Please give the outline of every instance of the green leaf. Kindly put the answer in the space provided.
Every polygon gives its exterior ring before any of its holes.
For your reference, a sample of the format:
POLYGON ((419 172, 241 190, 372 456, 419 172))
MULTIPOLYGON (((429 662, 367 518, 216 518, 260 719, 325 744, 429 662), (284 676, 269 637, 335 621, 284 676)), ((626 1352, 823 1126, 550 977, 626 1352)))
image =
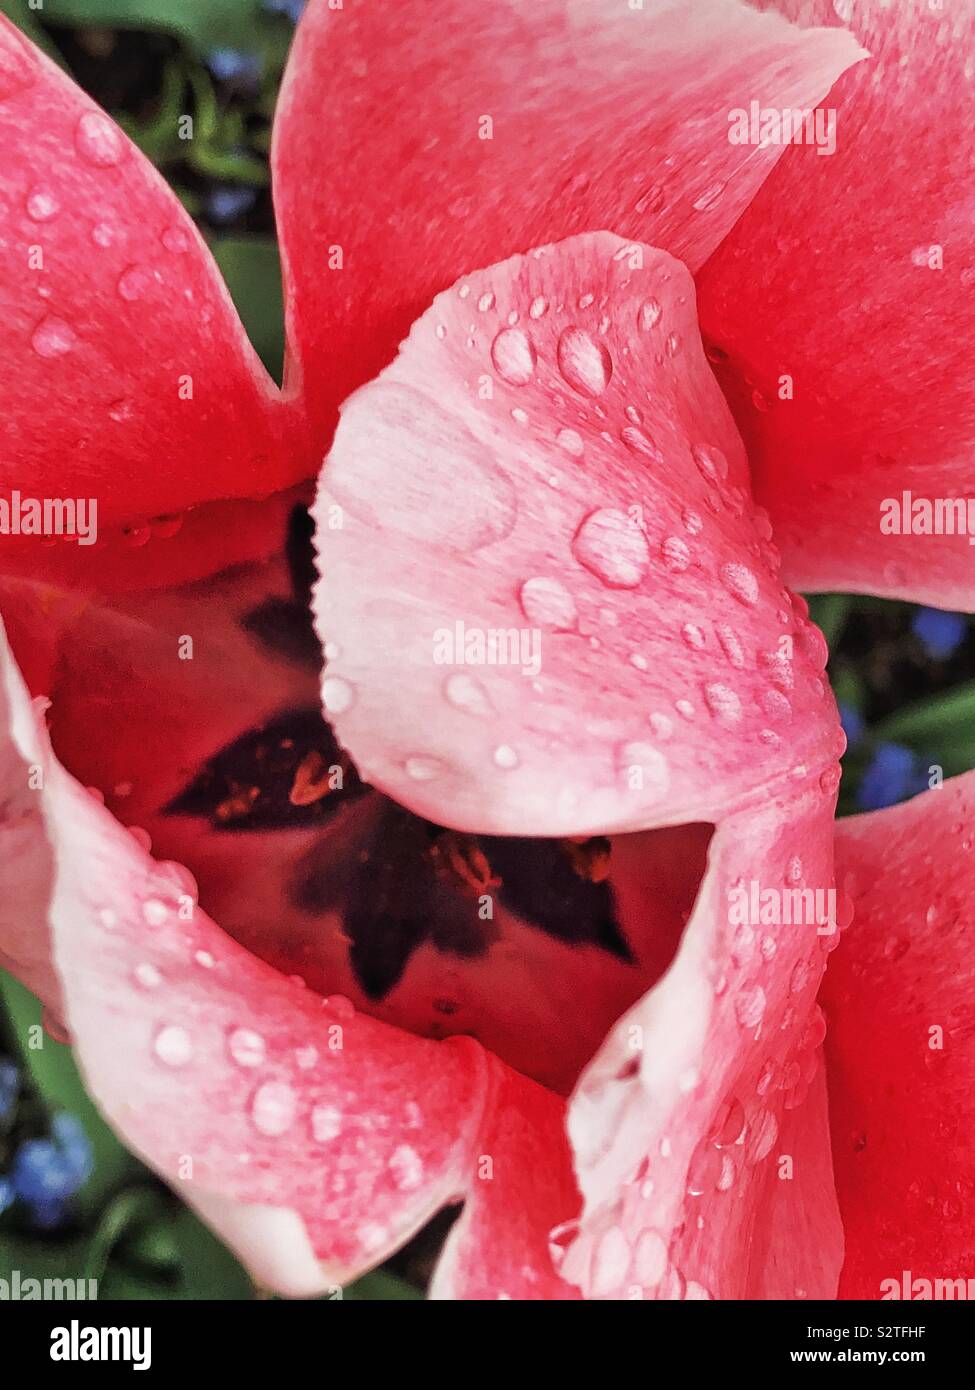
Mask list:
POLYGON ((380 1269, 364 1276, 343 1290, 343 1301, 388 1301, 423 1300, 423 1294, 412 1285, 392 1274, 380 1269))
POLYGON ((841 594, 813 594, 806 596, 810 610, 810 618, 822 631, 831 650, 840 637, 854 602, 853 596, 841 594))
POLYGON ((270 373, 280 383, 284 349, 283 306, 279 257, 277 246, 273 239, 254 237, 220 237, 211 240, 211 250, 225 278, 244 325, 256 350, 270 373))
POLYGON ((24 1066, 45 1103, 52 1111, 65 1110, 77 1116, 83 1124, 93 1146, 94 1171, 75 1199, 80 1213, 87 1216, 102 1206, 108 1193, 144 1170, 137 1160, 128 1153, 102 1119, 85 1090, 69 1048, 54 1041, 40 1031, 40 1004, 26 989, 11 977, 0 970, 0 999, 5 1004, 12 1034, 24 1066), (30 1046, 32 1041, 41 1042, 40 1046, 30 1046))
POLYGON ((230 47, 260 54, 268 65, 282 63, 290 40, 290 25, 283 18, 269 14, 259 0, 44 0, 44 15, 49 22, 78 26, 100 26, 118 29, 141 29, 172 33, 198 56, 205 57, 213 48, 230 47))
POLYGON ((936 757, 948 776, 970 770, 975 764, 975 682, 969 682, 942 693, 925 699, 898 711, 873 727, 871 733, 876 740, 900 742, 936 757))

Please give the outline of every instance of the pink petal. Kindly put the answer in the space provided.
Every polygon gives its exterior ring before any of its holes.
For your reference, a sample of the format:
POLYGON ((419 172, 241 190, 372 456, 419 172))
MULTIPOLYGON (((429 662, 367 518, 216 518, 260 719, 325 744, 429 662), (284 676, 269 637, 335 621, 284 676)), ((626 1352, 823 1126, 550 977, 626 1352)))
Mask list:
POLYGON ((780 778, 803 778, 831 763, 837 747, 834 706, 821 676, 826 645, 779 581, 766 518, 750 506, 744 452, 702 352, 694 315, 694 284, 681 264, 660 251, 601 233, 571 239, 466 277, 419 319, 393 365, 346 403, 315 503, 322 581, 315 594, 316 619, 329 658, 322 691, 326 710, 364 776, 411 809, 458 828, 514 834, 583 835, 716 818, 780 778))
POLYGON ((573 233, 604 228, 663 247, 697 268, 737 220, 783 151, 737 147, 728 142, 728 110, 756 98, 777 106, 813 106, 861 51, 847 34, 826 30, 803 31, 733 0, 694 0, 693 6, 648 0, 639 9, 609 0, 586 4, 539 0, 523 7, 454 0, 448 16, 433 16, 424 0, 334 9, 324 0, 311 0, 295 40, 280 102, 274 144, 275 200, 287 266, 289 321, 309 402, 324 435, 333 427, 338 403, 387 364, 418 314, 463 272, 573 233))
MULTIPOLYGON (((43 774, 43 753, 35 732, 35 719, 22 678, 12 662, 4 666, 0 695, 0 916, 0 966, 20 978, 57 1017, 61 1015, 60 987, 53 967, 47 909, 53 879, 53 862, 41 815, 38 781, 43 774)), ((6 644, 5 630, 0 622, 0 643, 6 644)))
POLYGON ((832 886, 831 795, 812 788, 792 801, 732 817, 719 826, 712 842, 708 875, 672 967, 656 987, 619 1022, 576 1089, 568 1121, 585 1208, 578 1236, 569 1246, 560 1272, 593 1298, 833 1298, 842 1255, 842 1239, 831 1173, 816 991, 834 935, 820 934, 811 913, 798 924, 736 925, 731 909, 733 889, 777 890, 781 920, 786 912, 783 891, 810 889, 824 894, 832 886))
MULTIPOLYGON (((727 359, 722 373, 755 468, 757 496, 770 510, 790 583, 805 589, 836 589, 904 597, 952 608, 972 608, 970 532, 975 532, 964 517, 975 416, 971 298, 975 275, 975 233, 971 86, 975 12, 969 4, 942 7, 919 0, 892 6, 877 0, 857 0, 843 9, 871 57, 844 74, 823 107, 835 115, 835 153, 824 158, 811 146, 791 148, 698 280, 703 333, 727 359), (960 501, 965 531, 934 535, 936 503, 960 501), (902 533, 884 533, 881 520, 887 513, 902 533), (916 527, 911 531, 912 500, 921 500, 916 527)), ((837 22, 830 1, 781 0, 777 7, 808 22, 837 22)))
POLYGON ((911 1297, 911 1280, 975 1279, 975 1174, 972 1000, 975 978, 970 940, 975 900, 975 857, 972 828, 975 811, 975 774, 969 773, 902 805, 838 823, 837 872, 855 901, 854 923, 830 963, 824 987, 834 1164, 848 1247, 839 1293, 847 1298, 911 1297))
MULTIPOLYGON (((6 470, 3 492, 17 489, 24 498, 96 498, 100 542, 92 547, 62 542, 81 577, 96 571, 104 547, 120 546, 123 526, 138 535, 154 518, 182 511, 206 500, 263 497, 308 475, 308 456, 295 436, 295 421, 250 346, 224 285, 196 228, 162 178, 109 118, 5 18, 0 17, 0 136, 4 152, 4 204, 0 234, 4 350, 0 379, 6 404, 0 438, 6 470)), ((3 539, 3 569, 44 573, 46 550, 32 534, 3 539)))
MULTIPOLYGON (((490 1237, 493 1276, 517 1292, 526 1284, 557 1288, 547 1257, 546 1230, 552 1216, 571 1217, 577 1202, 556 1098, 504 1068, 470 1039, 434 1044, 362 1016, 340 995, 326 1000, 269 967, 224 935, 198 907, 193 879, 177 864, 161 864, 44 750, 44 776, 33 828, 41 805, 57 866, 50 915, 57 968, 64 990, 67 1021, 88 1088, 123 1139, 193 1204, 265 1284, 291 1294, 310 1294, 345 1280, 387 1257, 446 1203, 471 1196, 473 1215, 465 1220, 463 1247, 444 1285, 463 1297, 481 1266, 478 1244, 490 1237), (536 1162, 526 1178, 520 1160, 529 1151, 536 1162), (546 1196, 535 1211, 535 1188, 546 1196)), ((4 646, 4 676, 20 740, 32 717, 26 691, 4 646)))

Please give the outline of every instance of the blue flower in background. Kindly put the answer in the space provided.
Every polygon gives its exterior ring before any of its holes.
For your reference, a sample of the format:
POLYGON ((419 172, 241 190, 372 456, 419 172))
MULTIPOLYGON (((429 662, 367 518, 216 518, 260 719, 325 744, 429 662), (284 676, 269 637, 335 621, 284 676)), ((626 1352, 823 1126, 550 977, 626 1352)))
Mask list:
POLYGON ((19 1069, 13 1063, 6 1059, 0 1059, 0 1121, 4 1120, 12 1111, 16 1102, 19 1089, 20 1079, 19 1069))
POLYGON ((91 1174, 93 1166, 93 1155, 91 1143, 83 1126, 77 1117, 67 1112, 60 1112, 54 1116, 51 1125, 52 1136, 57 1144, 65 1162, 74 1174, 79 1188, 91 1174))
POLYGON ((876 750, 863 776, 857 794, 858 805, 864 810, 875 810, 895 804, 905 799, 912 791, 915 778, 915 759, 912 750, 896 743, 883 743, 876 750))
POLYGON ((14 1202, 15 1194, 13 1184, 9 1176, 0 1174, 0 1215, 14 1202))
POLYGON ((23 1202, 29 1209, 33 1225, 49 1231, 60 1224, 67 1210, 67 1204, 91 1174, 93 1163, 92 1147, 82 1125, 72 1114, 60 1113, 52 1119, 50 1138, 35 1138, 24 1141, 16 1151, 8 1181, 13 1196, 23 1202))
POLYGON ((298 23, 304 10, 307 0, 264 0, 264 7, 269 13, 284 15, 294 24, 298 23))
POLYGON ((259 83, 262 69, 261 59, 258 55, 227 47, 213 49, 208 55, 207 62, 210 71, 218 81, 238 83, 249 86, 255 86, 259 83))
POLYGON ((953 654, 966 637, 969 628, 965 615, 931 608, 920 608, 912 619, 912 630, 922 643, 928 655, 937 660, 944 660, 953 654))
POLYGON ((206 201, 206 214, 211 221, 220 224, 230 223, 253 206, 257 197, 257 192, 254 188, 242 186, 223 186, 212 191, 206 201))

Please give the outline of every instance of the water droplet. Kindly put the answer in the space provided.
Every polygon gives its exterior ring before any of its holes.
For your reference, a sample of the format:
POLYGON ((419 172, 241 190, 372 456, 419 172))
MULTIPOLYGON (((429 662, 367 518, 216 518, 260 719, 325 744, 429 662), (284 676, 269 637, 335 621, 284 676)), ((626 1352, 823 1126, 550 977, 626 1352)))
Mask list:
POLYGON ((657 737, 662 741, 666 741, 672 736, 673 730, 673 721, 667 716, 661 713, 655 712, 650 715, 648 721, 657 737))
POLYGON ((564 1260, 568 1248, 575 1240, 579 1233, 580 1226, 578 1220, 573 1219, 557 1225, 550 1230, 548 1236, 548 1245, 550 1257, 554 1266, 558 1271, 564 1260))
POLYGON ((403 1144, 397 1147, 390 1158, 389 1167, 394 1186, 401 1191, 412 1191, 421 1186, 424 1175, 424 1166, 421 1157, 411 1146, 403 1144))
POLYGON ((35 188, 29 194, 26 201, 26 210, 29 217, 36 222, 44 222, 52 220, 60 210, 60 203, 54 194, 42 188, 35 188))
POLYGON ((713 207, 719 200, 726 186, 724 181, 716 181, 706 187, 694 201, 693 206, 696 211, 706 211, 713 207))
POLYGON ((142 963, 135 967, 133 974, 137 983, 144 988, 151 989, 158 987, 162 980, 162 976, 156 967, 150 963, 142 963))
POLYGON ((728 1147, 736 1143, 745 1128, 745 1116, 743 1107, 737 1098, 731 1097, 719 1110, 709 1133, 709 1138, 717 1147, 728 1147))
POLYGON ((693 720, 695 713, 695 708, 692 702, 682 698, 675 701, 675 707, 680 714, 687 720, 693 720))
POLYGON ((576 327, 571 327, 563 331, 558 342, 557 357, 559 368, 566 382, 584 394, 595 397, 601 394, 609 384, 613 369, 612 360, 606 347, 597 341, 588 333, 576 327))
POLYGON ((104 249, 110 246, 114 243, 115 233, 111 225, 105 222, 101 222, 92 227, 91 238, 95 244, 104 249))
POLYGON ((474 715, 482 716, 491 713, 492 706, 484 687, 475 677, 462 673, 453 673, 445 680, 444 691, 447 702, 458 709, 474 715))
POLYGON ((329 1142, 339 1136, 342 1130, 343 1121, 341 1112, 336 1106, 322 1103, 317 1105, 312 1109, 310 1119, 313 1138, 320 1143, 329 1142))
POLYGON ((191 241, 189 233, 181 226, 174 224, 164 229, 160 237, 162 244, 166 250, 174 254, 185 254, 190 249, 191 241))
POLYGON ((184 1066, 191 1060, 193 1051, 192 1043, 189 1035, 183 1027, 176 1025, 166 1025, 158 1032, 153 1043, 153 1050, 157 1058, 166 1065, 174 1068, 184 1066))
POLYGON ((153 273, 144 266, 135 264, 128 267, 123 271, 117 283, 117 292, 122 299, 128 302, 138 301, 145 293, 153 282, 153 273))
POLYGON ((662 186, 658 184, 653 184, 643 193, 634 205, 634 209, 638 214, 658 212, 664 204, 664 191, 662 186))
POLYGON ((704 648, 706 644, 706 637, 701 627, 696 624, 686 623, 681 630, 681 634, 684 641, 689 647, 696 650, 700 650, 704 648))
POLYGON ((117 164, 121 158, 124 147, 121 132, 107 116, 97 111, 88 111, 80 117, 75 130, 75 146, 82 159, 89 164, 101 168, 111 167, 117 164))
POLYGON ((718 624, 716 630, 719 642, 730 664, 739 669, 743 667, 745 663, 744 650, 740 639, 734 629, 726 624, 718 624))
POLYGON ((695 463, 703 478, 712 485, 719 486, 728 478, 728 462, 726 457, 720 449, 710 446, 696 444, 692 448, 692 455, 695 463))
POLYGON ((528 621, 538 626, 556 631, 569 631, 575 627, 577 618, 576 602, 566 587, 557 578, 535 577, 524 581, 519 592, 519 602, 528 621))
POLYGON ((322 684, 323 703, 327 712, 336 715, 344 713, 351 708, 355 701, 355 691, 351 684, 343 678, 336 676, 326 676, 322 684))
POLYGON ((114 909, 108 908, 104 908, 99 911, 99 920, 104 928, 111 930, 117 927, 119 919, 118 914, 114 909))
POLYGON ((745 565, 737 562, 729 562, 721 566, 720 571, 721 580, 732 595, 745 605, 752 606, 757 602, 759 592, 757 579, 753 572, 745 565))
POLYGON ((638 1283, 645 1287, 653 1287, 657 1285, 666 1271, 668 1257, 667 1246, 662 1236, 656 1230, 648 1229, 642 1232, 636 1242, 633 1252, 633 1274, 638 1283))
POLYGON ((592 1293, 597 1297, 609 1295, 623 1285, 631 1258, 630 1246, 622 1229, 614 1225, 605 1231, 600 1238, 594 1254, 590 1275, 592 1293))
POLYGON ((355 1016, 355 1007, 352 1001, 346 996, 337 994, 325 997, 322 1002, 323 1006, 344 1022, 351 1022, 355 1016))
POLYGON ((650 331, 656 327, 662 316, 662 307, 656 298, 651 297, 642 304, 638 312, 638 326, 641 331, 650 331))
POLYGON ((770 1110, 762 1110, 751 1125, 747 1145, 747 1155, 749 1163, 756 1164, 762 1161, 771 1151, 778 1137, 778 1122, 774 1113, 770 1110))
POLYGON ((572 542, 573 554, 580 563, 610 588, 634 589, 645 577, 649 564, 649 552, 645 536, 639 528, 624 512, 613 509, 600 509, 590 513, 582 523, 572 542))
POLYGON ((481 294, 477 302, 477 307, 480 312, 487 312, 494 308, 496 301, 494 293, 490 290, 481 294))
POLYGON ((739 696, 730 687, 718 682, 706 684, 704 688, 705 700, 709 709, 714 717, 727 724, 737 723, 741 718, 742 710, 739 696))
POLYGON ((194 958, 198 965, 206 969, 213 969, 215 965, 215 960, 211 953, 204 950, 200 950, 195 953, 194 958))
POLYGON ((664 457, 662 453, 646 433, 633 425, 624 428, 621 432, 621 440, 631 451, 651 459, 657 463, 664 463, 664 457))
POLYGON ((266 1046, 264 1038, 257 1032, 251 1029, 241 1027, 233 1030, 228 1037, 228 1049, 231 1057, 240 1067, 253 1068, 261 1066, 266 1058, 266 1046))
POLYGON ((169 918, 169 909, 165 902, 157 898, 149 898, 142 904, 142 913, 147 926, 156 927, 163 925, 169 918))
POLYGON ((502 379, 512 385, 525 385, 530 381, 534 373, 537 360, 536 350, 529 336, 520 328, 504 328, 494 339, 491 349, 491 359, 495 369, 502 379))
POLYGON ((561 429, 558 434, 556 442, 568 453, 575 457, 581 457, 584 451, 584 446, 582 438, 576 431, 569 429, 561 429))
POLYGON ((672 358, 677 356, 681 347, 681 338, 675 333, 670 333, 667 338, 665 346, 667 354, 672 358))
POLYGON ((429 756, 420 755, 407 758, 404 765, 408 776, 415 781, 430 781, 435 779, 443 773, 444 765, 439 759, 429 756))
POLYGON ((255 1128, 260 1134, 273 1138, 282 1136, 289 1130, 295 1119, 297 1103, 293 1088, 285 1081, 270 1081, 262 1084, 256 1091, 251 1103, 251 1119, 255 1128))
POLYGON ((505 770, 511 770, 517 767, 520 761, 517 752, 509 745, 503 744, 496 747, 493 754, 493 760, 496 766, 505 770))
POLYGON ((532 319, 536 320, 544 316, 548 309, 548 301, 542 296, 538 296, 532 300, 529 310, 529 315, 532 319))
POLYGON ((764 710, 771 718, 782 719, 790 718, 792 712, 792 707, 788 698, 781 691, 774 689, 770 689, 763 693, 761 703, 764 710))
POLYGON ((696 1149, 688 1168, 686 1188, 690 1196, 703 1196, 715 1191, 722 1174, 723 1165, 721 1152, 708 1140, 704 1140, 696 1149))
POLYGON ((56 358, 69 352, 76 346, 77 338, 71 326, 62 319, 49 315, 42 320, 34 330, 31 341, 33 348, 39 356, 46 358, 56 358))
POLYGON ((734 1002, 735 1015, 740 1025, 744 1028, 750 1030, 757 1027, 761 1023, 766 1007, 766 994, 761 985, 753 982, 744 986, 737 995, 734 1002))
POLYGON ((680 537, 672 536, 665 539, 660 549, 665 567, 672 572, 681 572, 687 569, 690 564, 690 550, 686 543, 680 537))

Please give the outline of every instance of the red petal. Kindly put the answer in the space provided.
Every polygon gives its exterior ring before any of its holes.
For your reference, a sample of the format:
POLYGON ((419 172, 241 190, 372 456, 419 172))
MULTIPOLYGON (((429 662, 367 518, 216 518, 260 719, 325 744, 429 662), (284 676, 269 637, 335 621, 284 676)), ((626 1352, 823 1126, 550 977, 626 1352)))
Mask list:
MULTIPOLYGON (((195 1206, 262 1280, 287 1293, 308 1294, 349 1278, 388 1256, 444 1204, 472 1193, 472 1210, 444 1285, 455 1296, 473 1296, 481 1242, 490 1237, 492 1274, 507 1288, 555 1288, 545 1238, 550 1219, 571 1216, 577 1203, 556 1099, 502 1067, 471 1040, 432 1044, 362 1016, 339 995, 326 1000, 267 966, 221 933, 197 906, 194 882, 178 865, 160 864, 45 752, 42 805, 57 864, 51 915, 57 969, 65 991, 66 1017, 87 1084, 103 1112, 127 1142, 195 1206), (528 1154, 539 1162, 527 1177, 520 1166, 528 1154), (546 1195, 536 1211, 532 1199, 536 1187, 546 1195)), ((4 675, 20 737, 33 719, 25 690, 4 646, 4 675)))
POLYGON ((326 709, 364 776, 413 810, 459 828, 513 834, 584 835, 714 818, 778 779, 818 772, 836 752, 835 711, 822 678, 826 644, 779 582, 766 519, 750 507, 744 453, 700 347, 688 272, 665 253, 602 233, 582 236, 478 272, 433 302, 388 370, 345 404, 316 505, 321 569, 315 612, 329 662, 323 688, 326 709))
MULTIPOLYGON (((0 139, 4 152, 5 197, 0 232, 4 347, 0 377, 6 402, 0 436, 5 463, 4 494, 17 489, 23 498, 96 499, 99 545, 69 545, 80 574, 96 573, 103 546, 118 541, 121 526, 144 528, 153 517, 180 512, 205 500, 262 497, 308 474, 308 454, 295 447, 293 415, 257 360, 218 272, 197 230, 161 177, 106 115, 5 19, 0 16, 0 139)), ((3 536, 3 569, 44 573, 46 551, 37 536, 3 536)))
POLYGON ((734 817, 719 827, 712 842, 708 874, 674 963, 659 984, 619 1022, 581 1081, 570 1108, 569 1129, 585 1204, 581 1229, 561 1269, 591 1297, 833 1298, 843 1249, 831 1171, 820 1049, 822 1028, 814 997, 833 935, 820 935, 810 912, 799 925, 736 926, 731 910, 733 888, 826 891, 832 886, 831 798, 811 791, 788 806, 734 817))
MULTIPOLYGON (((16 666, 6 663, 0 681, 0 966, 20 978, 56 1016, 61 1016, 60 989, 51 958, 51 945, 47 917, 47 906, 52 885, 53 861, 43 825, 38 784, 44 761, 27 692, 16 666)), ((0 645, 6 647, 6 634, 0 622, 0 645)))
POLYGON ((848 1298, 911 1297, 911 1279, 975 1279, 975 1092, 975 1035, 971 1026, 975 979, 970 938, 975 918, 975 853, 971 831, 975 817, 975 774, 970 773, 894 808, 838 823, 837 873, 855 900, 855 921, 831 961, 823 990, 830 1027, 827 1042, 834 1163, 848 1249, 839 1293, 848 1298))
MULTIPOLYGON (((843 75, 824 107, 835 112, 835 154, 823 158, 810 146, 791 149, 698 280, 703 332, 729 357, 724 374, 756 471, 756 496, 770 509, 790 582, 798 587, 880 593, 950 607, 974 607, 969 536, 910 529, 911 501, 901 517, 904 490, 929 503, 970 494, 966 464, 975 428, 971 294, 975 276, 973 137, 970 115, 975 13, 969 4, 943 8, 918 0, 891 7, 880 0, 859 0, 847 7, 858 36, 873 56, 843 75), (893 523, 904 526, 904 534, 885 534, 881 524, 886 500, 893 523), (790 377, 792 398, 782 398, 783 373, 790 377)), ((829 1, 782 0, 778 8, 835 23, 829 1)))
POLYGON ((290 330, 301 362, 309 405, 324 432, 333 428, 337 404, 387 363, 415 317, 464 271, 576 232, 604 228, 662 246, 697 268, 731 228, 782 151, 734 146, 728 140, 728 111, 756 97, 771 105, 812 106, 860 52, 848 34, 825 30, 805 32, 730 0, 694 0, 693 7, 648 0, 638 10, 623 3, 571 4, 564 0, 534 0, 528 7, 453 0, 449 15, 432 16, 424 0, 333 9, 325 0, 311 0, 296 37, 280 102, 274 145, 275 198, 288 274, 290 330))

